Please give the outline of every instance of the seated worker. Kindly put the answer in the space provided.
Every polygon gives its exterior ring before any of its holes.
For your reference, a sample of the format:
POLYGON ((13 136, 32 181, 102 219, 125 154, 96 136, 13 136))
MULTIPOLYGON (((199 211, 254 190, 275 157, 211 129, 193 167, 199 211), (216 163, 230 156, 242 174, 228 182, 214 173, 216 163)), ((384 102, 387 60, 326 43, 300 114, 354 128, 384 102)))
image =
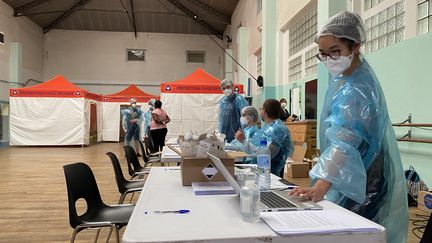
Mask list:
MULTIPOLYGON (((225 148, 229 150, 237 150, 235 151, 245 150, 243 147, 247 145, 246 141, 252 138, 255 133, 258 129, 257 124, 259 115, 257 109, 252 106, 248 106, 243 108, 241 112, 240 122, 241 124, 241 129, 237 131, 235 135, 235 139, 230 143, 226 144, 225 148)), ((252 160, 252 158, 246 158, 244 162, 249 164, 252 160)))
POLYGON ((281 107, 279 101, 275 99, 266 99, 260 112, 261 118, 265 123, 263 127, 260 130, 256 131, 251 140, 251 146, 244 151, 251 154, 259 147, 260 141, 265 140, 267 141, 267 145, 271 152, 271 173, 278 176, 282 175, 287 158, 292 155, 294 148, 290 133, 285 124, 278 118, 281 107))

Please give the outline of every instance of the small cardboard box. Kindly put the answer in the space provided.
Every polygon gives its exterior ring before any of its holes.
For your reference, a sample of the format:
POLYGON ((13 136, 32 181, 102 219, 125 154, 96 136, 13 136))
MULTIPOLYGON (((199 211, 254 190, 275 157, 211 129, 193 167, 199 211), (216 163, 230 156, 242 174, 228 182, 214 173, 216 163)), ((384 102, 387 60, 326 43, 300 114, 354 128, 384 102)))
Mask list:
POLYGON ((284 173, 284 175, 290 178, 308 178, 309 176, 309 164, 304 162, 290 162, 292 163, 287 163, 286 167, 286 173, 284 173))
MULTIPOLYGON (((210 159, 206 158, 182 157, 181 165, 180 165, 182 184, 184 186, 191 186, 191 182, 206 182, 225 181, 225 179, 221 173, 217 170, 215 166, 210 159)), ((234 160, 235 156, 231 155, 228 152, 227 157, 221 159, 221 161, 232 175, 234 175, 234 160)), ((182 155, 180 151, 173 147, 168 145, 168 147, 180 155, 182 155)))
POLYGON ((432 191, 419 191, 418 194, 418 208, 427 212, 432 213, 432 191))

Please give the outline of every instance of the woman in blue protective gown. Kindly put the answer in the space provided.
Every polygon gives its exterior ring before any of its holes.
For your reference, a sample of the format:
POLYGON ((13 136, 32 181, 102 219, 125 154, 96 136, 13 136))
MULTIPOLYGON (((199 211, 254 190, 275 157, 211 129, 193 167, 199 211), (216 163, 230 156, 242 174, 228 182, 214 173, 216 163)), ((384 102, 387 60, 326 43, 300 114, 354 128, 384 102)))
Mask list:
POLYGON ((223 92, 225 96, 221 99, 220 103, 219 112, 219 132, 226 135, 226 142, 230 143, 234 138, 235 134, 241 127, 240 121, 241 111, 244 107, 248 106, 248 103, 244 97, 234 92, 233 87, 233 82, 228 79, 221 80, 220 87, 223 92))
POLYGON ((401 160, 394 132, 389 117, 384 95, 376 76, 366 60, 361 57, 359 52, 360 46, 365 40, 365 32, 361 18, 355 13, 344 11, 331 18, 328 22, 317 34, 316 41, 319 46, 319 53, 316 57, 326 65, 333 78, 329 83, 322 110, 320 125, 320 145, 321 155, 317 164, 310 172, 313 186, 308 188, 297 188, 289 193, 317 201, 324 197, 364 217, 374 221, 386 227, 387 242, 406 242, 408 223, 407 195, 401 160))

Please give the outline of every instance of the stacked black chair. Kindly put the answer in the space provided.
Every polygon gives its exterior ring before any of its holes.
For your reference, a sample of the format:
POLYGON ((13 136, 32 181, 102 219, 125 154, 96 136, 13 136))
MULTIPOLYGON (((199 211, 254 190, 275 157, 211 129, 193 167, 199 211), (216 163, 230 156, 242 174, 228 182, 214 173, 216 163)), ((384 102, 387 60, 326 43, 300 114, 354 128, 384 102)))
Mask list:
POLYGON ((150 167, 150 164, 152 164, 156 162, 160 162, 161 157, 161 153, 160 152, 151 154, 147 148, 147 146, 140 141, 138 141, 141 151, 143 155, 142 156, 144 163, 144 167, 146 168, 150 167))
POLYGON ((132 147, 128 145, 123 147, 125 152, 128 168, 128 173, 131 177, 131 179, 132 179, 138 176, 139 178, 143 178, 144 176, 145 175, 149 173, 149 168, 146 168, 140 165, 138 158, 135 151, 133 147, 132 147))
MULTIPOLYGON (((116 181, 117 186, 119 191, 121 195, 119 199, 119 204, 123 203, 127 194, 141 191, 144 185, 144 180, 134 181, 129 181, 125 179, 118 159, 116 155, 112 152, 108 152, 107 155, 110 159, 114 170, 116 181)), ((132 193, 131 200, 132 201, 133 194, 132 193)))
POLYGON ((98 229, 96 239, 98 238, 101 227, 109 227, 110 229, 107 241, 108 241, 114 228, 117 242, 119 242, 119 229, 127 224, 134 208, 134 205, 122 205, 108 206, 103 202, 93 173, 89 166, 83 163, 75 163, 63 166, 67 186, 69 210, 69 221, 71 226, 74 230, 70 243, 74 242, 77 233, 86 228, 94 228, 98 229), (85 213, 81 215, 77 214, 76 202, 80 199, 84 199, 87 204, 87 209, 85 213))

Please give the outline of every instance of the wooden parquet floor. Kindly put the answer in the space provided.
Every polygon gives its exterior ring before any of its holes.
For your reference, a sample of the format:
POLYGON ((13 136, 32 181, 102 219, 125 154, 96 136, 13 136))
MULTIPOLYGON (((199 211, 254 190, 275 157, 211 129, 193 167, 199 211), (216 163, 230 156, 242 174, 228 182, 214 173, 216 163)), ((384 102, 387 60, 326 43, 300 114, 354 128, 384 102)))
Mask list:
MULTIPOLYGON (((124 172, 128 179, 122 143, 100 143, 85 147, 12 147, 0 149, 0 243, 31 242, 69 242, 73 230, 69 225, 67 195, 63 170, 62 166, 73 162, 86 162, 94 172, 103 201, 108 204, 116 204, 120 195, 116 187, 114 174, 111 163, 105 153, 110 151, 115 153, 119 158, 124 172)), ((92 242, 96 231, 87 230, 79 233, 75 242, 92 242)), ((103 229, 98 242, 104 242, 108 231, 103 229)), ((420 242, 410 232, 409 243, 420 242)), ((413 208, 409 213, 413 216, 417 213, 425 213, 413 208)), ((299 184, 308 183, 304 179, 300 179, 299 184)), ((84 208, 84 203, 79 201, 78 206, 84 208)), ((111 242, 115 242, 115 237, 111 237, 111 242)), ((123 228, 120 232, 120 238, 124 230, 123 228)), ((139 196, 135 195, 134 202, 139 196)))

